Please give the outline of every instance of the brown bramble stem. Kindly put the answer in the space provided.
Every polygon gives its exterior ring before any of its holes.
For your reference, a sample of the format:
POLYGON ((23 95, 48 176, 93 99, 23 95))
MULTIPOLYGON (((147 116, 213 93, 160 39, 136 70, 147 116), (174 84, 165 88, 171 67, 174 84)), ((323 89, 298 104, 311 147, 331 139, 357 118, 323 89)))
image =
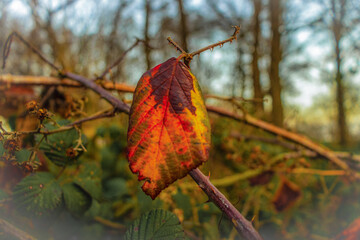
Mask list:
POLYGON ((183 54, 188 54, 178 45, 180 44, 177 44, 174 40, 173 41, 171 37, 168 37, 167 39, 169 43, 175 47, 176 49, 177 50, 181 52, 183 54))
POLYGON ((240 213, 229 201, 210 181, 208 177, 206 177, 198 168, 189 172, 189 174, 203 191, 206 193, 209 198, 209 200, 213 202, 232 222, 234 226, 241 236, 249 240, 261 240, 262 238, 249 221, 243 216, 240 213))
POLYGON ((203 52, 214 48, 218 46, 223 46, 225 43, 230 42, 230 43, 238 38, 237 37, 237 36, 240 30, 240 27, 238 26, 232 26, 236 29, 235 30, 232 36, 229 38, 225 40, 210 45, 200 49, 191 53, 188 53, 184 50, 173 40, 169 37, 167 38, 168 42, 176 48, 176 50, 180 51, 184 56, 181 57, 185 60, 184 61, 185 65, 189 67, 189 65, 194 56, 198 55, 203 52))
POLYGON ((232 26, 236 29, 235 30, 232 36, 229 38, 225 40, 221 41, 217 43, 212 44, 206 47, 200 49, 191 53, 190 54, 191 57, 193 57, 201 53, 210 49, 212 49, 218 46, 221 46, 226 43, 228 42, 232 43, 231 42, 237 39, 237 34, 239 33, 240 29, 240 27, 238 26, 232 26))
POLYGON ((92 90, 98 94, 103 98, 109 102, 114 108, 116 112, 124 112, 129 113, 130 109, 128 105, 117 98, 103 88, 92 81, 83 76, 68 72, 64 72, 66 73, 61 73, 61 77, 69 78, 78 82, 82 84, 86 87, 92 90))

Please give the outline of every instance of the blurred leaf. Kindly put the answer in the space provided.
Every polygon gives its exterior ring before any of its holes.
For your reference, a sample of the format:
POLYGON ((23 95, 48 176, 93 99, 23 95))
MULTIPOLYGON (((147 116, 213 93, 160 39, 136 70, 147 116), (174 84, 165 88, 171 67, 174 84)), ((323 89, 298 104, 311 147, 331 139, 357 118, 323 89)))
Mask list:
POLYGON ((92 198, 92 202, 90 208, 85 212, 84 216, 89 219, 94 219, 94 217, 101 217, 107 219, 112 219, 114 214, 113 212, 112 205, 110 202, 99 203, 97 200, 93 199, 92 198))
POLYGON ((162 239, 162 240, 169 239, 185 239, 185 234, 181 225, 176 215, 168 211, 161 209, 155 209, 143 215, 132 224, 126 233, 125 239, 129 240, 133 240, 162 239))
POLYGON ((71 214, 78 215, 85 213, 84 212, 90 208, 91 204, 91 198, 86 192, 76 185, 72 183, 68 183, 62 186, 62 187, 65 205, 71 214))
POLYGON ((137 194, 138 206, 140 210, 140 214, 143 214, 147 212, 151 209, 160 208, 164 207, 162 206, 164 205, 162 200, 158 198, 154 200, 153 200, 140 189, 139 188, 137 194))
POLYGON ((106 133, 106 127, 102 126, 101 126, 97 128, 96 132, 96 136, 100 137, 104 137, 106 133))
POLYGON ((51 233, 43 236, 38 239, 46 239, 63 240, 67 239, 78 240, 92 240, 105 239, 103 233, 104 235, 104 227, 100 224, 96 223, 92 223, 79 218, 76 218, 69 213, 65 211, 55 219, 57 220, 51 225, 51 231, 46 231, 42 230, 42 232, 49 232, 51 233))
POLYGON ((101 164, 103 169, 106 170, 110 171, 114 171, 114 167, 116 163, 117 159, 118 156, 112 151, 111 150, 109 147, 105 146, 100 150, 101 160, 101 164))
MULTIPOLYGON (((32 152, 26 149, 22 149, 16 152, 15 153, 16 159, 18 163, 22 163, 28 161, 30 157, 32 152)), ((35 157, 37 158, 36 154, 35 157)))
MULTIPOLYGON (((48 135, 46 139, 44 139, 40 145, 40 148, 49 159, 51 161, 55 164, 59 166, 65 166, 69 164, 74 164, 83 152, 79 151, 76 156, 70 156, 66 152, 72 149, 77 146, 77 140, 79 139, 78 132, 74 129, 69 130, 61 132, 48 135)), ((58 128, 50 124, 45 124, 45 128, 49 130, 54 130, 58 128)), ((59 121, 58 124, 64 126, 70 123, 70 121, 59 121)), ((84 145, 85 145, 87 141, 86 137, 82 134, 81 138, 84 145)), ((43 136, 37 135, 35 140, 39 141, 43 136)))
POLYGON ((62 191, 60 186, 55 178, 52 174, 45 172, 41 172, 25 177, 22 181, 15 186, 13 193, 13 197, 17 205, 20 209, 24 208, 28 211, 34 212, 35 214, 40 215, 50 210, 54 210, 56 208, 61 204, 62 200, 62 191))
POLYGON ((190 196, 188 195, 183 194, 180 188, 178 188, 178 190, 176 194, 172 196, 176 204, 179 208, 183 210, 185 219, 189 219, 192 215, 192 208, 193 208, 190 201, 190 196))
POLYGON ((85 163, 81 165, 80 166, 78 175, 74 177, 74 181, 73 182, 83 189, 86 192, 92 197, 98 200, 102 197, 101 175, 101 168, 95 163, 85 163))
POLYGON ((122 135, 125 137, 126 133, 125 135, 123 131, 122 133, 122 129, 119 126, 115 125, 111 125, 108 130, 109 130, 109 132, 110 138, 115 139, 122 135))
POLYGON ((128 190, 126 182, 126 180, 122 178, 112 178, 104 183, 104 196, 108 199, 118 199, 122 197, 127 194, 128 194, 128 190))

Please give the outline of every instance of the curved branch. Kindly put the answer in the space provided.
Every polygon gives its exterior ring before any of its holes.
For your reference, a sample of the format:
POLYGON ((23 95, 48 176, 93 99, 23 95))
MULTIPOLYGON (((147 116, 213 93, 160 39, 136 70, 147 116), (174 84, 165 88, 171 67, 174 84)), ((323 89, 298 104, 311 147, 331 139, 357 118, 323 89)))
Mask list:
POLYGON ((318 155, 328 159, 333 162, 341 168, 350 171, 350 170, 347 164, 335 155, 335 153, 325 147, 315 143, 306 137, 286 130, 282 128, 275 126, 271 124, 255 118, 249 115, 242 115, 235 113, 229 111, 224 109, 212 106, 207 106, 208 111, 218 114, 225 117, 231 118, 235 120, 243 122, 247 124, 264 130, 268 132, 282 137, 290 141, 298 144, 304 147, 317 153, 318 155))
MULTIPOLYGON (((61 79, 56 77, 36 76, 11 75, 10 75, 0 75, 0 85, 7 85, 12 86, 10 85, 33 86, 55 86, 74 87, 76 88, 83 87, 83 85, 73 80, 67 78, 61 79)), ((101 84, 102 87, 107 90, 115 90, 121 92, 125 92, 131 93, 135 91, 135 87, 126 84, 120 83, 115 83, 108 81, 102 81, 101 84)))

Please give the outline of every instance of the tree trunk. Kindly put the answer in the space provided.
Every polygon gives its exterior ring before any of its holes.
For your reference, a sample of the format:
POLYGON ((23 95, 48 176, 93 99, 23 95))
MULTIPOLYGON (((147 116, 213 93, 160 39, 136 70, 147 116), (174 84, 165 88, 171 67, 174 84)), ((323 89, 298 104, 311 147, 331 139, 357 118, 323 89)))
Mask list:
POLYGON ((271 56, 270 75, 269 73, 270 81, 270 85, 271 83, 270 89, 272 100, 272 120, 275 125, 279 126, 283 126, 283 109, 281 97, 282 85, 281 87, 279 72, 279 66, 282 56, 280 42, 281 35, 279 30, 281 23, 282 13, 281 0, 270 0, 269 3, 270 17, 272 37, 271 42, 271 56))
POLYGON ((188 39, 188 32, 186 20, 186 15, 184 10, 183 1, 184 0, 178 0, 178 4, 180 17, 181 37, 181 45, 183 49, 187 52, 188 52, 187 37, 188 39))
POLYGON ((334 39, 335 44, 336 64, 336 76, 335 80, 336 84, 336 93, 337 115, 337 125, 338 131, 339 143, 343 146, 347 144, 347 138, 348 132, 346 118, 346 114, 344 104, 344 91, 342 74, 341 69, 342 60, 341 57, 341 53, 340 42, 343 36, 343 19, 345 14, 345 10, 346 0, 342 0, 337 6, 335 0, 332 0, 331 5, 332 3, 333 22, 332 31, 334 39))
POLYGON ((337 67, 336 80, 336 98, 338 114, 338 118, 337 121, 338 127, 339 143, 343 146, 347 144, 347 129, 346 116, 344 104, 344 91, 342 78, 341 69, 340 49, 338 44, 337 42, 336 49, 336 63, 337 67))
POLYGON ((263 101, 262 103, 263 95, 263 94, 260 81, 260 73, 258 63, 259 55, 258 51, 259 49, 260 27, 260 13, 262 8, 262 4, 261 0, 253 0, 254 14, 253 18, 253 22, 254 26, 253 27, 254 41, 252 57, 252 66, 253 88, 253 95, 256 100, 254 104, 255 106, 255 110, 257 114, 262 115, 264 110, 263 101))
POLYGON ((152 65, 151 56, 151 49, 147 46, 149 46, 149 21, 151 13, 151 9, 150 0, 144 0, 145 2, 145 21, 144 34, 144 38, 145 42, 144 47, 145 58, 146 58, 147 69, 151 69, 152 65))

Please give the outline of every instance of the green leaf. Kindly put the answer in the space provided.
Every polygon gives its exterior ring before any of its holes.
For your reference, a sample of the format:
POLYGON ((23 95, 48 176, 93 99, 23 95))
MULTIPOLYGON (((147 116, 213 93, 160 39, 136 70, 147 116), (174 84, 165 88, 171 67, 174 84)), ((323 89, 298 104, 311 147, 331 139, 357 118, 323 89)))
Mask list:
POLYGON ((192 207, 189 195, 183 194, 180 188, 178 188, 178 190, 176 194, 172 196, 172 197, 176 203, 176 204, 179 208, 183 210, 185 219, 187 219, 191 218, 192 214, 192 207))
POLYGON ((75 177, 73 182, 80 187, 92 197, 99 200, 102 196, 101 175, 101 168, 95 163, 85 163, 80 166, 80 167, 78 175, 76 176, 75 177))
POLYGON ((181 225, 177 217, 172 213, 168 211, 161 209, 155 209, 143 215, 133 223, 126 233, 125 239, 130 240, 135 240, 160 239, 164 240, 169 239, 185 239, 185 234, 181 225))
MULTIPOLYGON (((68 156, 66 155, 67 150, 76 147, 79 137, 77 132, 74 128, 70 130, 61 132, 48 135, 46 139, 44 139, 40 145, 40 148, 49 159, 51 161, 55 164, 59 166, 63 166, 71 164, 74 164, 79 157, 83 153, 82 151, 78 152, 78 155, 74 157, 68 156)), ((50 131, 59 128, 49 124, 45 124, 45 128, 50 131)), ((70 123, 69 121, 58 121, 59 124, 64 126, 70 123)), ((87 142, 85 135, 82 135, 81 137, 83 145, 87 142)), ((41 137, 40 135, 36 137, 36 141, 40 141, 41 137)))
MULTIPOLYGON (((16 152, 15 153, 16 159, 18 163, 22 163, 28 161, 30 157, 32 152, 26 149, 22 149, 16 152)), ((36 160, 38 161, 37 157, 35 155, 36 160)))
POLYGON ((91 204, 91 198, 86 192, 76 185, 72 183, 68 183, 62 186, 62 187, 65 204, 66 208, 70 211, 69 212, 75 215, 80 215, 90 208, 91 204))
POLYGON ((122 178, 114 178, 109 180, 104 183, 104 194, 106 198, 111 200, 115 199, 119 199, 125 195, 128 194, 128 190, 126 182, 126 180, 122 178))
POLYGON ((62 191, 60 186, 57 181, 53 175, 47 172, 41 172, 25 177, 22 181, 15 186, 13 193, 13 197, 18 207, 34 213, 38 215, 42 215, 46 211, 53 210, 61 204, 62 200, 62 191))
POLYGON ((91 220, 95 218, 93 217, 101 217, 107 219, 112 219, 114 214, 112 207, 112 203, 110 202, 99 203, 99 202, 94 199, 92 201, 91 207, 85 212, 84 216, 89 219, 91 220))

